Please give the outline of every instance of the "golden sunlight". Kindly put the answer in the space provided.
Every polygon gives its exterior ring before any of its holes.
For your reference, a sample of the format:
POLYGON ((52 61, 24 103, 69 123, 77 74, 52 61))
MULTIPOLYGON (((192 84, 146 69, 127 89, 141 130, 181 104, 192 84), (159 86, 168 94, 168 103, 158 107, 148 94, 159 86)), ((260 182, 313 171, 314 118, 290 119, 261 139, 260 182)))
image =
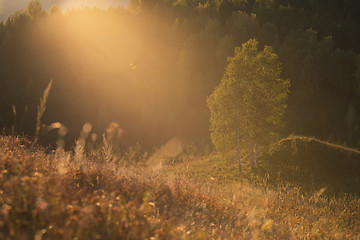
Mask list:
POLYGON ((330 1, 256 0, 0 0, 0 239, 235 239, 360 239, 360 100, 360 59, 359 0, 334 0, 330 1))
MULTIPOLYGON (((75 8, 88 7, 97 7, 102 9, 106 9, 110 7, 114 7, 127 5, 128 1, 120 0, 61 0, 63 1, 58 0, 54 0, 51 2, 56 2, 63 10, 75 8)), ((54 5, 54 3, 51 4, 54 5)))
POLYGON ((0 0, 0 14, 4 13, 3 12, 4 4, 4 0, 0 0))
MULTIPOLYGON (((127 6, 129 0, 40 0, 41 3, 44 10, 48 11, 52 6, 58 6, 64 11, 71 10, 71 9, 87 7, 91 8, 96 7, 102 9, 107 9, 111 7, 115 8, 119 6, 127 6)), ((28 6, 29 0, 0 0, 0 20, 4 20, 13 13, 19 10, 24 9, 28 6)))

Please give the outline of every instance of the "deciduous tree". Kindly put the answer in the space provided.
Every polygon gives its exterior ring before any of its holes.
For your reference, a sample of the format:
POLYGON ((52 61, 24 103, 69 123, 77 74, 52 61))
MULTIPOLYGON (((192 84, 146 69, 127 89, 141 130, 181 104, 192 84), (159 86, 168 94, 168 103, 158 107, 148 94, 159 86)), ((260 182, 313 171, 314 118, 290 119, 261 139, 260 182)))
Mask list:
POLYGON ((249 40, 248 42, 236 48, 234 57, 229 58, 225 73, 221 81, 212 94, 208 97, 207 101, 210 112, 210 129, 212 142, 218 152, 235 152, 237 148, 240 171, 241 169, 241 155, 243 146, 247 146, 247 150, 252 166, 256 165, 257 149, 261 146, 265 146, 276 139, 278 134, 278 130, 283 124, 282 118, 286 109, 286 103, 289 90, 290 82, 281 78, 281 65, 276 54, 273 52, 272 48, 267 46, 261 51, 258 48, 258 42, 255 40, 249 40))

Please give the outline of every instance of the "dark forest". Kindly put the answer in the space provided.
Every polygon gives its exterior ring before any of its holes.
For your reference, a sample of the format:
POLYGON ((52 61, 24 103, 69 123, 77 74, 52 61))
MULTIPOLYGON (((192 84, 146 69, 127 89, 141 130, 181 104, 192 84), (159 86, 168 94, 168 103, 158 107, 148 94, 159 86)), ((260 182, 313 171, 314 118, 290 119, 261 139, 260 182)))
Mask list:
MULTIPOLYGON (((96 133, 100 136, 111 122, 116 122, 123 131, 121 146, 130 146, 138 142, 147 148, 158 146, 173 137, 179 137, 185 142, 203 146, 209 144, 209 113, 205 100, 219 83, 227 63, 227 58, 233 56, 234 47, 239 46, 251 39, 257 39, 260 47, 272 46, 282 65, 282 77, 291 81, 284 126, 281 133, 283 137, 290 135, 307 135, 353 147, 360 147, 359 105, 360 85, 359 42, 360 34, 359 21, 360 4, 356 1, 239 1, 158 1, 150 0, 140 1, 132 0, 127 8, 122 7, 105 10, 85 8, 62 12, 60 8, 53 6, 49 12, 43 11, 39 2, 33 1, 26 9, 16 12, 0 24, 0 129, 32 137, 36 123, 36 108, 44 90, 52 78, 53 82, 42 124, 49 125, 54 122, 61 122, 69 129, 68 142, 71 146, 74 138, 78 137, 82 126, 87 122, 92 124, 96 133)), ((54 144, 57 134, 43 130, 42 141, 46 144, 54 144)))

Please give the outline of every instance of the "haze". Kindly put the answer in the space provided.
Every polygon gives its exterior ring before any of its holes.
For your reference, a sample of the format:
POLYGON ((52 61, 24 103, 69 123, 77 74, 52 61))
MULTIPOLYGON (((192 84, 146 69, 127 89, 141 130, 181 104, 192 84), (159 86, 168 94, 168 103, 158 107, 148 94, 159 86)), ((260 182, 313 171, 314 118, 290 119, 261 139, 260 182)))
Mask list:
MULTIPOLYGON (((127 4, 128 0, 39 0, 42 4, 44 10, 49 10, 53 4, 54 5, 60 6, 63 10, 88 6, 89 7, 96 7, 104 9, 111 7, 123 6, 127 4)), ((4 20, 16 11, 26 8, 29 0, 0 0, 0 20, 4 20)))

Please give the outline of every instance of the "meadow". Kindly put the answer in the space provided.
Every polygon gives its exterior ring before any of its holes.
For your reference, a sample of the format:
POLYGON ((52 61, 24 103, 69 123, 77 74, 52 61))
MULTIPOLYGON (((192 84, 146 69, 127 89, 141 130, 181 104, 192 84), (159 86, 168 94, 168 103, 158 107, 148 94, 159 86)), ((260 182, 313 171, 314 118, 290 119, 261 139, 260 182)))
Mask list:
POLYGON ((105 9, 87 6, 65 9, 59 6, 43 9, 41 0, 30 0, 26 9, 19 9, 0 23, 0 239, 78 239, 287 239, 360 239, 360 104, 360 60, 359 1, 221 0, 130 0, 128 5, 105 9))
POLYGON ((240 176, 236 164, 226 160, 222 160, 211 154, 194 154, 187 151, 172 152, 163 147, 149 157, 141 154, 113 155, 109 158, 104 158, 104 148, 96 148, 84 151, 80 157, 70 152, 56 151, 46 153, 44 149, 24 138, 1 136, 0 141, 0 231, 0 239, 360 239, 360 199, 354 194, 344 193, 336 195, 329 193, 323 188, 313 191, 304 191, 299 187, 284 184, 275 186, 249 169, 240 176))

